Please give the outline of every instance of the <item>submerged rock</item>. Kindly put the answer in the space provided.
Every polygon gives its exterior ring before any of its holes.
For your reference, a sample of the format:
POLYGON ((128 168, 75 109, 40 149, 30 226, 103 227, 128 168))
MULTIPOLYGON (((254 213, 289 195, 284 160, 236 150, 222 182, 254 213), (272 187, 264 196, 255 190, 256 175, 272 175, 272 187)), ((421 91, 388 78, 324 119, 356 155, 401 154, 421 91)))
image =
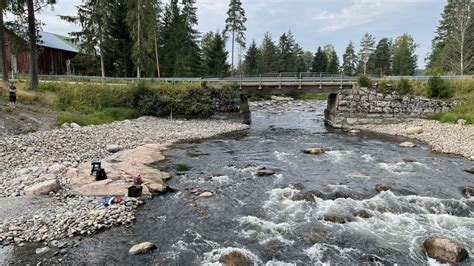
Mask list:
POLYGON ((472 197, 474 197, 474 187, 466 186, 468 187, 464 187, 463 189, 463 193, 467 198, 472 197))
POLYGON ((275 174, 275 172, 274 171, 270 169, 263 168, 258 170, 257 170, 255 174, 257 176, 270 176, 275 174))
POLYGON ((334 223, 343 224, 350 222, 352 222, 352 219, 349 217, 344 217, 332 215, 326 215, 318 219, 321 220, 326 221, 334 223))
POLYGON ((44 248, 37 248, 35 252, 35 253, 40 255, 46 253, 50 251, 51 249, 47 247, 42 247, 44 248))
POLYGON ((325 150, 322 148, 308 148, 303 150, 303 153, 308 154, 316 155, 320 155, 325 153, 325 150))
POLYGON ((363 209, 355 211, 353 215, 357 217, 364 218, 366 218, 367 219, 372 217, 372 215, 368 212, 365 210, 361 210, 363 209))
POLYGON ((375 189, 376 189, 376 191, 380 193, 382 192, 389 191, 390 189, 390 187, 386 185, 382 184, 378 185, 377 185, 375 189))
POLYGON ((459 244, 449 239, 445 238, 437 237, 438 238, 433 238, 425 241, 423 245, 428 256, 437 260, 443 263, 449 262, 454 263, 460 262, 468 257, 468 253, 466 249, 459 244))
POLYGON ((303 236, 303 239, 307 244, 312 245, 326 241, 328 238, 328 236, 326 232, 318 231, 313 231, 309 233, 308 233, 303 236))
POLYGON ((416 147, 416 144, 415 144, 411 142, 404 142, 400 144, 400 147, 407 148, 412 148, 416 147))
POLYGON ((317 190, 313 190, 306 192, 297 194, 292 197, 292 200, 295 201, 304 201, 313 202, 315 201, 315 197, 321 197, 323 193, 317 190))
POLYGON ((227 266, 243 266, 250 265, 250 264, 248 260, 244 254, 238 251, 234 251, 222 256, 219 261, 220 262, 224 265, 227 266))
POLYGON ((464 170, 469 173, 474 174, 474 166, 471 167, 466 169, 464 170))
POLYGON ((31 186, 26 188, 25 191, 25 195, 28 196, 38 196, 47 195, 51 192, 57 192, 60 188, 60 184, 58 180, 54 179, 55 180, 50 180, 37 184, 31 186))
POLYGON ((150 242, 144 242, 139 244, 138 244, 131 247, 128 253, 130 254, 128 255, 137 255, 146 253, 157 248, 156 245, 150 242))

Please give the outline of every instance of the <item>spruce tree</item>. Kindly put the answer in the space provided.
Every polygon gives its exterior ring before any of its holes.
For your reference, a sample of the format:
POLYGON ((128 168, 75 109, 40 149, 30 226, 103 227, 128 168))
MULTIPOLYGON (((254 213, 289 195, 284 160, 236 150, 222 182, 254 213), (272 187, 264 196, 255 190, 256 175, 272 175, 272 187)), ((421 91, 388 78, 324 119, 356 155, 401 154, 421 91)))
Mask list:
POLYGON ((321 47, 318 47, 317 52, 316 52, 313 60, 312 69, 313 72, 321 73, 325 73, 327 71, 328 63, 328 59, 326 54, 321 47))
POLYGON ((245 24, 247 20, 245 15, 245 11, 242 6, 241 0, 231 0, 229 6, 227 14, 228 16, 226 20, 226 24, 224 32, 231 35, 232 49, 231 55, 232 73, 234 73, 235 65, 234 66, 235 50, 235 43, 237 43, 241 48, 245 48, 246 45, 245 40, 246 42, 245 34, 246 28, 245 24))
POLYGON ((328 63, 327 72, 333 74, 335 74, 340 72, 339 65, 339 60, 337 54, 335 50, 332 50, 330 58, 328 63))
POLYGON ((393 75, 406 76, 415 74, 417 65, 417 57, 416 52, 417 44, 414 42, 413 37, 407 34, 404 34, 396 39, 394 45, 393 52, 393 56, 392 69, 393 75))
POLYGON ((261 59, 259 65, 259 73, 269 73, 276 72, 278 71, 277 60, 278 56, 277 52, 277 48, 274 43, 270 34, 267 32, 264 37, 262 45, 260 49, 261 51, 261 59))
POLYGON ((205 69, 206 74, 210 76, 223 76, 229 74, 229 66, 227 62, 228 53, 225 48, 225 35, 218 31, 214 33, 210 32, 204 35, 202 43, 202 51, 203 69, 205 69))
POLYGON ((362 39, 360 45, 359 60, 360 58, 361 63, 363 66, 363 74, 366 75, 367 73, 367 65, 369 61, 370 56, 373 52, 374 51, 375 39, 371 34, 367 33, 366 33, 362 39))
POLYGON ((382 77, 387 74, 390 73, 391 59, 392 55, 392 49, 390 40, 388 38, 384 38, 379 41, 379 42, 373 54, 373 57, 369 58, 369 61, 373 61, 374 62, 370 62, 371 68, 374 72, 382 77))
POLYGON ((250 75, 258 75, 259 73, 259 64, 261 56, 261 52, 257 45, 257 44, 254 39, 247 51, 244 62, 244 70, 245 74, 250 75))
POLYGON ((344 74, 344 75, 353 76, 356 74, 356 70, 358 58, 355 52, 355 48, 352 42, 352 40, 348 45, 343 56, 343 61, 342 70, 344 74))
POLYGON ((296 44, 293 36, 291 32, 282 34, 279 40, 279 43, 277 48, 278 54, 277 53, 278 58, 277 63, 278 68, 278 72, 295 72, 297 69, 296 62, 297 64, 297 55, 295 52, 295 46, 296 44))

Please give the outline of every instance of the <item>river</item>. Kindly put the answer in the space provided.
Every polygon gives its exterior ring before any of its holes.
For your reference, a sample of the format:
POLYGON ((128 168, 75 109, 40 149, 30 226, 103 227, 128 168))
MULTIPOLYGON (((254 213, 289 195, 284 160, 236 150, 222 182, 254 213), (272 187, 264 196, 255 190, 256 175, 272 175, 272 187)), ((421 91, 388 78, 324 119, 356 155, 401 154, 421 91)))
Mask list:
MULTIPOLYGON (((66 255, 50 256, 35 255, 33 246, 5 249, 0 254, 0 259, 7 263, 66 262, 71 264, 88 263, 92 264, 181 265, 215 264, 221 256, 232 250, 241 251, 252 263, 269 265, 377 264, 423 265, 436 262, 425 257, 422 247, 423 241, 434 236, 445 236, 458 242, 468 249, 471 255, 474 251, 474 201, 463 198, 461 186, 472 185, 473 177, 462 170, 471 164, 463 158, 434 153, 424 144, 412 149, 400 148, 399 143, 406 140, 365 133, 353 134, 325 127, 322 114, 326 104, 322 102, 307 102, 289 106, 271 107, 252 111, 252 128, 245 133, 200 142, 179 144, 165 153, 167 160, 155 167, 169 171, 175 176, 169 183, 177 192, 156 197, 139 210, 134 226, 116 228, 91 237, 70 240, 66 255), (154 253, 138 256, 129 256, 127 252, 130 246, 145 241, 157 243, 158 248, 154 253), (298 193, 318 189, 324 196, 313 201, 295 201, 291 198, 298 193), (302 154, 302 149, 321 146, 328 151, 320 156, 302 154), (212 198, 196 198, 187 188, 216 192, 212 198), (320 220, 328 215, 346 218, 351 221, 342 224, 320 220), (256 176, 255 172, 260 166, 276 171, 274 176, 256 176), (391 191, 379 193, 374 189, 379 183, 391 186, 391 191), (364 210, 371 218, 354 217, 354 212, 364 210), (184 172, 176 173, 178 167, 184 172)), ((470 266, 474 262, 472 258, 463 263, 470 266)))

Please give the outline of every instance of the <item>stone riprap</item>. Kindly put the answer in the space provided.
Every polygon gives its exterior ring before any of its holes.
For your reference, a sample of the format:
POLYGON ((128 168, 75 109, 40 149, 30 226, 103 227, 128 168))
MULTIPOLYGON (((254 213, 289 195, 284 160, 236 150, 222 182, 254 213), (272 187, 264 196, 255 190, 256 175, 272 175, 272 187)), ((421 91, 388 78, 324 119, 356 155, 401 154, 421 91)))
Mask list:
MULTIPOLYGON (((88 164, 94 159, 102 160, 110 157, 119 156, 129 150, 149 144, 164 143, 175 140, 190 140, 208 138, 221 134, 248 129, 248 125, 216 120, 172 120, 149 117, 143 117, 135 120, 116 122, 110 124, 78 128, 66 128, 12 137, 0 138, 0 213, 8 212, 8 215, 0 215, 0 244, 14 244, 21 245, 25 242, 47 242, 77 235, 89 235, 114 226, 130 223, 135 219, 134 211, 141 202, 126 198, 125 202, 107 207, 102 206, 100 197, 78 195, 71 187, 71 174, 81 169, 81 165, 88 164), (55 187, 45 196, 24 197, 26 189, 42 183, 55 182, 59 182, 60 188, 58 192, 55 187), (125 150, 121 153, 113 154, 106 147, 111 145, 117 145, 125 150)), ((169 178, 164 174, 163 179, 169 178)))
POLYGON ((424 97, 405 95, 405 96, 394 93, 388 94, 378 93, 365 88, 361 88, 356 90, 343 90, 331 101, 330 99, 326 115, 327 122, 336 127, 343 127, 353 125, 376 124, 398 123, 413 118, 425 118, 436 113, 446 112, 454 108, 455 104, 446 101, 424 98, 424 97))

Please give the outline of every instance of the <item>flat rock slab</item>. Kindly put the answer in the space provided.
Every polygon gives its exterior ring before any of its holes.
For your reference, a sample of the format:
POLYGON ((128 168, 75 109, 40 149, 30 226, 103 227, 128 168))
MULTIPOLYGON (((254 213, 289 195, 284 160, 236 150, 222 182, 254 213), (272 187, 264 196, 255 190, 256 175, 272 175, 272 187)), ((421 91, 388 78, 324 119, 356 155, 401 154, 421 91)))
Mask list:
POLYGON ((60 188, 60 184, 58 180, 54 179, 55 180, 50 180, 39 183, 25 188, 25 195, 33 197, 34 196, 42 196, 47 195, 51 192, 57 192, 60 188))
POLYGON ((112 155, 102 162, 102 167, 106 170, 107 176, 107 180, 96 181, 94 176, 90 175, 91 166, 90 163, 82 163, 77 169, 69 168, 67 174, 71 180, 69 185, 72 191, 79 195, 90 196, 119 196, 128 194, 128 187, 133 186, 133 177, 139 175, 143 176, 143 196, 149 196, 153 193, 158 193, 166 190, 168 185, 163 181, 169 178, 169 174, 161 171, 150 166, 152 164, 163 160, 166 158, 162 155, 162 151, 167 149, 167 147, 173 143, 169 142, 164 144, 149 144, 130 150, 124 150, 112 155))
POLYGON ((137 255, 146 253, 157 248, 156 245, 150 242, 144 242, 139 244, 138 244, 131 247, 128 253, 130 254, 128 255, 137 255))

